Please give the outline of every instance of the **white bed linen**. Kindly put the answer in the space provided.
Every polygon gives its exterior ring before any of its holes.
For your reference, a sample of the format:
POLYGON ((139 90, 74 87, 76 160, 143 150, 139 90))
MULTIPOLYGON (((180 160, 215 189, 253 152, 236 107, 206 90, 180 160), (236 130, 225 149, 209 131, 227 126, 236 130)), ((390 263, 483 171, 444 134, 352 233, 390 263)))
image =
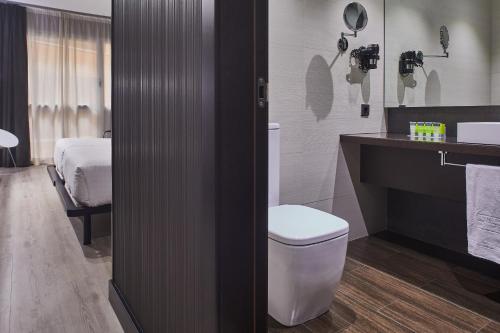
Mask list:
POLYGON ((111 204, 112 194, 111 146, 111 139, 98 145, 78 145, 70 147, 65 150, 62 166, 64 171, 65 183, 67 189, 70 195, 81 205, 91 207, 95 207, 107 204, 111 204))
POLYGON ((98 146, 103 145, 110 144, 111 139, 107 138, 65 138, 57 141, 54 151, 54 163, 59 176, 63 179, 65 178, 64 174, 63 163, 65 155, 66 150, 72 147, 79 146, 98 146))

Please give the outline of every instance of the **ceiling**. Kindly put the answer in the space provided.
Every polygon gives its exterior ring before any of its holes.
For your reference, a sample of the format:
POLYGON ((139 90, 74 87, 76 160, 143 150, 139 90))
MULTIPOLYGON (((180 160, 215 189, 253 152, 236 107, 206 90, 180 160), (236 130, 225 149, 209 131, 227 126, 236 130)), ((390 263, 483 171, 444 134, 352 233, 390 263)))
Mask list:
POLYGON ((8 2, 30 5, 49 8, 58 9, 88 14, 111 17, 111 0, 13 0, 8 2))

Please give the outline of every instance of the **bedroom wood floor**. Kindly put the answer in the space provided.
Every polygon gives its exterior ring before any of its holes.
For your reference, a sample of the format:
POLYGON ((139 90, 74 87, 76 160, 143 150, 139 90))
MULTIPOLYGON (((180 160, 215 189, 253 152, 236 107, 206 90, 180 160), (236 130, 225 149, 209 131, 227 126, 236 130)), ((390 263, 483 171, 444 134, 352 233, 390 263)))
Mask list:
MULTIPOLYGON (((83 247, 77 237, 81 237, 81 223, 65 217, 57 194, 50 182, 45 167, 33 167, 25 169, 0 169, 0 332, 123 332, 107 300, 107 284, 111 274, 110 237, 94 238, 92 247, 83 247)), ((391 332, 500 332, 500 281, 372 237, 350 243, 345 274, 330 313, 296 328, 288 329, 269 319, 269 333, 391 332)))
MULTIPOLYGON (((50 182, 45 166, 13 170, 0 168, 0 332, 22 333, 27 332, 45 332, 49 333, 62 332, 123 332, 119 323, 108 301, 108 282, 111 275, 110 237, 95 238, 91 247, 83 247, 76 234, 82 235, 82 224, 77 220, 70 221, 65 215, 57 193, 50 182)), ((96 231, 96 236, 107 232, 104 228, 96 231)))

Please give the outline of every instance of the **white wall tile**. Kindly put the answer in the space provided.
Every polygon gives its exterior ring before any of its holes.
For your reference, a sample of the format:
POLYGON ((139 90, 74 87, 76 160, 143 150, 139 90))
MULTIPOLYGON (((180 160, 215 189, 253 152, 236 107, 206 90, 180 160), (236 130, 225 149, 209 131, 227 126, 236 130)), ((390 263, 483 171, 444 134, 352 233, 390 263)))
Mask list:
POLYGON ((284 45, 303 46, 303 33, 304 7, 306 0, 271 0, 269 3, 269 11, 270 15, 269 20, 269 34, 271 38, 270 41, 271 44, 278 43, 284 45))
POLYGON ((352 49, 376 43, 380 44, 382 59, 384 47, 384 0, 359 1, 367 8, 369 20, 366 30, 360 32, 358 38, 349 38, 350 48, 346 54, 340 54, 336 47, 342 31, 347 32, 343 19, 344 7, 352 1, 346 0, 270 0, 270 121, 281 123, 281 204, 305 204, 332 213, 335 190, 343 193, 341 204, 346 206, 345 211, 355 219, 352 223, 355 237, 364 236, 360 231, 366 230, 362 216, 353 214, 356 208, 361 212, 355 193, 343 189, 352 186, 349 173, 344 172, 338 173, 339 139, 340 134, 385 131, 383 100, 384 62, 379 62, 379 68, 366 75, 359 75, 359 71, 350 67, 349 54, 352 49), (371 116, 366 119, 360 117, 362 103, 371 103, 371 116), (355 73, 353 82, 348 82, 347 75, 355 73))

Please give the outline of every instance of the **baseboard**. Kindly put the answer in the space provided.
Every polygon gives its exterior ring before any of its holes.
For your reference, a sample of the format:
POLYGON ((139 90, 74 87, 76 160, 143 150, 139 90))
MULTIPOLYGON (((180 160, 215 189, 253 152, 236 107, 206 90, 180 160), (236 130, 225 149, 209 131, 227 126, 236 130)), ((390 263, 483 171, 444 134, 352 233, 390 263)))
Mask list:
POLYGON ((114 311, 123 328, 125 333, 143 333, 143 331, 138 324, 129 310, 129 308, 123 298, 120 292, 117 288, 112 279, 109 282, 109 300, 114 311))

